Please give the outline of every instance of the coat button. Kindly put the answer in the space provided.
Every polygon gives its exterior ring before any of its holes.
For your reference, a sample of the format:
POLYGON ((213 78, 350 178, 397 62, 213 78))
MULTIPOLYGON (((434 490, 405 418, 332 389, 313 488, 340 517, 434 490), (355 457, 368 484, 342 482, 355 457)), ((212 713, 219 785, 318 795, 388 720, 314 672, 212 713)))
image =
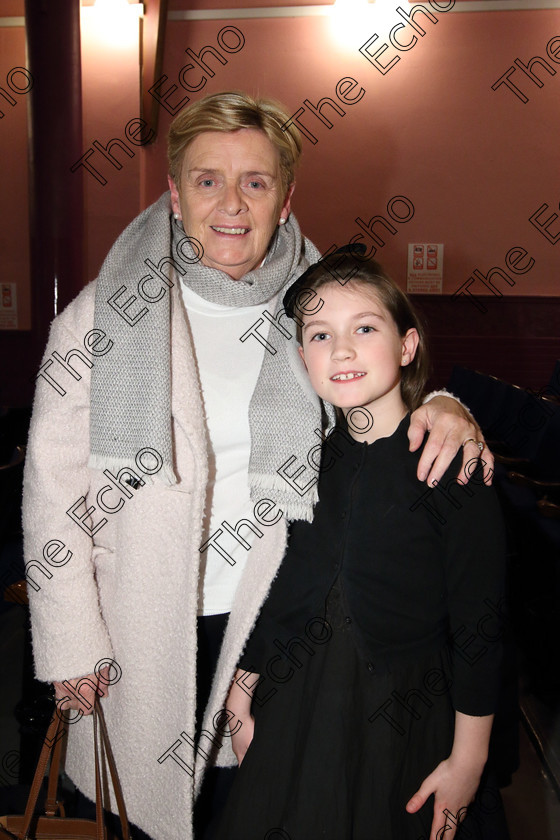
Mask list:
POLYGON ((345 620, 344 618, 346 624, 349 625, 353 622, 352 621, 351 617, 347 616, 346 615, 345 620))
POLYGON ((373 673, 375 670, 375 666, 370 662, 367 663, 367 668, 370 673, 373 673))

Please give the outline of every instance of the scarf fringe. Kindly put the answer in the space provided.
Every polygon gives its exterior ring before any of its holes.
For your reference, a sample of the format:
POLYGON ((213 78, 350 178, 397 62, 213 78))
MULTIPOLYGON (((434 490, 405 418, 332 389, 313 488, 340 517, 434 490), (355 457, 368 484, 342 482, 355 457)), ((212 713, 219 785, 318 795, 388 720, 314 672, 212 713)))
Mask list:
POLYGON ((201 264, 183 230, 172 224, 170 193, 165 194, 131 223, 112 248, 103 265, 97 281, 94 327, 113 339, 120 349, 107 355, 91 370, 90 467, 97 470, 132 470, 144 481, 169 487, 179 482, 174 473, 170 418, 170 297, 128 314, 121 293, 123 288, 131 290, 150 277, 157 277, 170 287, 169 272, 187 268, 181 281, 204 298, 232 306, 265 305, 278 294, 274 316, 265 311, 269 324, 260 324, 275 352, 265 352, 261 368, 249 408, 251 496, 256 501, 269 497, 278 504, 287 519, 311 520, 317 496, 316 482, 303 493, 298 486, 305 479, 292 483, 277 473, 278 466, 294 456, 300 465, 319 441, 314 431, 321 426, 320 405, 302 372, 291 332, 283 325, 282 292, 312 263, 321 257, 314 245, 303 237, 293 213, 284 227, 277 229, 264 264, 245 275, 243 284, 232 281, 225 273, 201 264), (161 455, 162 465, 156 474, 146 475, 136 459, 136 442, 147 441, 161 455), (130 328, 141 318, 142 324, 132 332, 130 328))
POLYGON ((300 519, 311 522, 313 518, 313 509, 318 500, 317 482, 300 496, 301 503, 298 499, 297 491, 288 488, 286 480, 278 475, 259 474, 249 473, 249 483, 251 490, 251 499, 255 504, 268 499, 276 504, 281 510, 284 516, 288 520, 300 519))

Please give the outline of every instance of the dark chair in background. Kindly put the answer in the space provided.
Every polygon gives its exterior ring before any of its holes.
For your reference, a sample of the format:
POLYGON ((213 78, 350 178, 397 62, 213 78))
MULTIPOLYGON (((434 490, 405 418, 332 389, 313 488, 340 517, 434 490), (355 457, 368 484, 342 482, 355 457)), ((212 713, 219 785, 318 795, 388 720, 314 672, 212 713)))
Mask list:
MULTIPOLYGON (((23 485, 23 471, 30 416, 30 409, 0 409, 0 616, 10 610, 24 610, 23 622, 13 622, 10 626, 19 626, 18 643, 22 645, 19 651, 10 650, 9 655, 20 659, 22 676, 17 705, 5 711, 15 718, 19 731, 18 779, 20 786, 27 786, 31 782, 44 735, 54 707, 52 687, 34 679, 30 628, 24 566, 21 512, 21 501, 23 485)), ((5 644, 11 643, 6 639, 5 644)))
POLYGON ((522 718, 556 786, 560 790, 560 670, 557 663, 560 644, 560 361, 556 363, 549 382, 539 393, 503 381, 489 375, 459 367, 455 367, 447 387, 472 410, 496 459, 494 483, 502 504, 508 536, 511 625, 519 662, 522 718))

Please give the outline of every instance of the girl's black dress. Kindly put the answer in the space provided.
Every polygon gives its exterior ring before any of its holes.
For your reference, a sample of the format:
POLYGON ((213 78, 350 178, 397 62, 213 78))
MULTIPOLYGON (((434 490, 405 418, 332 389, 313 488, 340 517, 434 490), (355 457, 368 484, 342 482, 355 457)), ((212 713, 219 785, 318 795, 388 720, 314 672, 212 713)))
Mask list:
MULTIPOLYGON (((433 808, 433 796, 417 815, 406 814, 405 805, 427 775, 451 753, 455 709, 470 715, 492 714, 496 703, 500 670, 504 548, 501 516, 495 495, 476 475, 465 488, 454 482, 461 460, 457 458, 438 487, 430 490, 415 477, 419 453, 408 453, 408 415, 393 435, 370 444, 357 443, 338 428, 324 447, 318 502, 313 523, 294 522, 286 555, 240 662, 242 668, 261 675, 252 704, 256 733, 236 778, 216 836, 224 840, 429 840, 433 808)), ((491 783, 484 783, 458 837, 497 839, 506 836, 499 793, 491 783)))

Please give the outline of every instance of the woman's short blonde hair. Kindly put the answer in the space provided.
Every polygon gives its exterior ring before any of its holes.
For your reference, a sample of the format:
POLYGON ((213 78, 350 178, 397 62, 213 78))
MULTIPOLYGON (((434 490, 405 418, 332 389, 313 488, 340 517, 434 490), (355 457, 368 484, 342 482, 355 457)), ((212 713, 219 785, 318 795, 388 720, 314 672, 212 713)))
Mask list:
POLYGON ((290 118, 283 105, 275 100, 267 98, 254 99, 243 91, 227 91, 209 95, 182 110, 171 124, 168 136, 168 151, 169 173, 175 184, 179 183, 183 158, 185 150, 198 134, 210 131, 231 132, 246 128, 261 129, 279 152, 282 184, 284 191, 294 181, 295 169, 301 155, 302 142, 299 130, 293 125, 283 128, 290 118))

